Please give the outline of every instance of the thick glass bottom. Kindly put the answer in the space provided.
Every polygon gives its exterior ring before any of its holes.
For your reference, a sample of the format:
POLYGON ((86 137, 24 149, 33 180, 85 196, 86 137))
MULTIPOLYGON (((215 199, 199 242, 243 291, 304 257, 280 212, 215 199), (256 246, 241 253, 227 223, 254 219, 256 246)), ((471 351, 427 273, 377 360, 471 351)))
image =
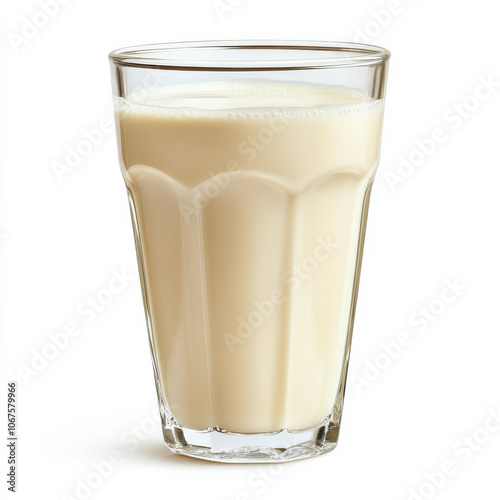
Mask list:
POLYGON ((293 431, 285 429, 274 433, 243 434, 227 432, 220 429, 194 430, 178 425, 168 425, 162 427, 164 440, 168 448, 175 453, 213 461, 237 463, 255 463, 284 462, 316 456, 332 451, 336 447, 340 428, 329 418, 317 426, 309 429, 293 431))

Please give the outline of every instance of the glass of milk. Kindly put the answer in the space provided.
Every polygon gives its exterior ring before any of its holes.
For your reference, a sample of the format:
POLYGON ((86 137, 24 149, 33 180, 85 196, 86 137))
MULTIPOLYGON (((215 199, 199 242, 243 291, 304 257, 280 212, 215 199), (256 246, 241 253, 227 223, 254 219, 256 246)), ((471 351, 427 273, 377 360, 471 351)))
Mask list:
POLYGON ((389 52, 383 48, 353 43, 236 41, 173 43, 119 49, 110 54, 120 164, 129 199, 164 440, 172 452, 223 462, 281 462, 323 454, 335 448, 338 440, 370 193, 378 163, 389 52))

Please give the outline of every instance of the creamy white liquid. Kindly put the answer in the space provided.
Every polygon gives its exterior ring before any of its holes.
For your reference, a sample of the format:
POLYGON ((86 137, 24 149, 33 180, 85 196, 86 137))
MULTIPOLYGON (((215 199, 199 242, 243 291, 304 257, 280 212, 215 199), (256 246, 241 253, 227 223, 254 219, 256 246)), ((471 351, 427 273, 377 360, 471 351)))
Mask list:
POLYGON ((267 432, 304 429, 321 423, 331 411, 339 388, 347 334, 364 195, 377 166, 383 102, 371 101, 356 91, 331 87, 249 81, 165 89, 134 98, 134 104, 121 99, 116 102, 124 177, 135 204, 140 235, 148 305, 150 309, 155 357, 162 390, 173 417, 181 424, 192 429, 220 428, 233 432, 267 432))

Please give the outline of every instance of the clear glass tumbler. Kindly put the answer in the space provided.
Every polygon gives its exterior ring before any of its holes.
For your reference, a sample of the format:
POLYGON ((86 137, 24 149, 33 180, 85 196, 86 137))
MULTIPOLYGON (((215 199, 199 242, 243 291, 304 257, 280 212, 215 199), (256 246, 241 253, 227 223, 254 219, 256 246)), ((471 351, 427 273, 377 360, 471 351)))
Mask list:
POLYGON ((164 440, 173 452, 211 460, 231 462, 279 462, 318 455, 333 450, 338 440, 370 192, 378 162, 388 59, 390 53, 379 47, 347 43, 255 41, 235 41, 162 44, 121 49, 110 53, 120 164, 129 197, 164 440))

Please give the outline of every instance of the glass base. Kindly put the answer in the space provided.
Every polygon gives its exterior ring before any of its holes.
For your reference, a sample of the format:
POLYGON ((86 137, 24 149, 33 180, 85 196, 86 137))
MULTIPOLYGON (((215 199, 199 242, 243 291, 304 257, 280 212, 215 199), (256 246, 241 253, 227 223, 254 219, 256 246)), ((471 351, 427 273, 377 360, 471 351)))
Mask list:
POLYGON ((336 447, 340 428, 328 418, 322 424, 306 430, 292 431, 286 429, 273 433, 238 434, 212 428, 202 431, 189 429, 178 425, 162 426, 164 441, 168 448, 175 453, 213 461, 237 463, 272 463, 296 460, 320 455, 331 451, 336 447))

